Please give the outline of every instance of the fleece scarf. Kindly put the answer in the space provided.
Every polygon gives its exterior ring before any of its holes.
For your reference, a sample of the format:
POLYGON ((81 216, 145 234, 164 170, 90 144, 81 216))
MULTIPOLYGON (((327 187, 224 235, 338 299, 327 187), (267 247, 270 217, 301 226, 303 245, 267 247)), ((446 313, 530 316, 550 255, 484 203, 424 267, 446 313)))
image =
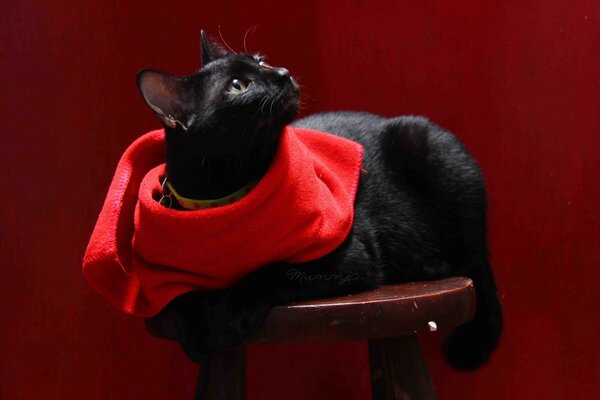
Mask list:
POLYGON ((337 248, 347 236, 353 223, 355 197, 362 163, 363 147, 355 142, 326 133, 287 126, 282 133, 280 144, 273 162, 265 175, 248 194, 232 204, 200 210, 177 210, 164 207, 158 203, 162 193, 161 182, 165 173, 164 157, 165 147, 163 130, 152 131, 139 138, 125 152, 119 162, 83 260, 83 273, 90 285, 116 307, 129 314, 145 317, 154 315, 178 295, 195 290, 212 290, 227 287, 254 270, 274 262, 301 263, 320 258, 337 248))

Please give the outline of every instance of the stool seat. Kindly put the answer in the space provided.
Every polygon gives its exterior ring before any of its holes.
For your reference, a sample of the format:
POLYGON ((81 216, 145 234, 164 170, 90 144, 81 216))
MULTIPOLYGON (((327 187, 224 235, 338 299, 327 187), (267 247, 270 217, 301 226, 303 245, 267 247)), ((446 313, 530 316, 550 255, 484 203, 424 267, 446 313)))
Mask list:
MULTIPOLYGON (((456 326, 473 319, 475 311, 475 293, 472 281, 468 278, 456 277, 434 281, 386 285, 373 290, 344 296, 307 301, 274 307, 267 317, 259 330, 247 343, 281 343, 349 340, 366 339, 368 344, 373 400, 436 400, 437 396, 418 343, 417 333, 456 326)), ((216 351, 201 368, 195 396, 196 400, 244 400, 246 390, 246 346, 216 351)))
POLYGON ((278 343, 373 339, 410 335, 432 330, 431 321, 438 329, 457 326, 472 319, 475 311, 475 293, 472 280, 462 277, 454 277, 435 281, 418 282, 387 285, 369 291, 338 297, 313 300, 274 307, 265 320, 257 334, 250 339, 248 343, 278 343))

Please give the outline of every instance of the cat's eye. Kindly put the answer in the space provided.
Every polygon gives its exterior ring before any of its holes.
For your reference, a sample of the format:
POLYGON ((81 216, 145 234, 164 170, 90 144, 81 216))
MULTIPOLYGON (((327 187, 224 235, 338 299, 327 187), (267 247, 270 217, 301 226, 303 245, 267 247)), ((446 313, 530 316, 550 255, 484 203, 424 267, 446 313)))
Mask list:
POLYGON ((233 78, 229 83, 227 89, 228 92, 234 94, 239 94, 245 92, 248 88, 248 84, 242 80, 237 78, 233 78))

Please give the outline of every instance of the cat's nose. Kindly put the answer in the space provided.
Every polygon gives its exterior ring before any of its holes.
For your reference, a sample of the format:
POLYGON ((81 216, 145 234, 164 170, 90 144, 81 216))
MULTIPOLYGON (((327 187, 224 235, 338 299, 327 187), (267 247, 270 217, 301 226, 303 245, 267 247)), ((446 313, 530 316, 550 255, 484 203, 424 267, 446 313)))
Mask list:
POLYGON ((264 62, 260 62, 259 65, 264 68, 270 70, 274 72, 281 78, 290 78, 289 70, 285 68, 281 67, 275 67, 268 64, 264 62))
POLYGON ((289 71, 288 69, 281 67, 277 68, 275 68, 276 73, 280 76, 283 77, 288 77, 290 76, 289 71))

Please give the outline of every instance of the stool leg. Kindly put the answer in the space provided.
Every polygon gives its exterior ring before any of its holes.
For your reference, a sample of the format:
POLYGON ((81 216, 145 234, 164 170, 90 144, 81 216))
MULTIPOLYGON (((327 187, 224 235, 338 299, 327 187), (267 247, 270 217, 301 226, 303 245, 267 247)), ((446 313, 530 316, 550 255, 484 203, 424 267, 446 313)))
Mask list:
POLYGON ((437 399, 436 393, 418 342, 416 335, 402 337, 371 340, 368 341, 373 400, 433 400, 437 399))
POLYGON ((215 352, 201 367, 196 389, 195 400, 245 400, 246 396, 246 346, 233 349, 226 349, 215 352))

